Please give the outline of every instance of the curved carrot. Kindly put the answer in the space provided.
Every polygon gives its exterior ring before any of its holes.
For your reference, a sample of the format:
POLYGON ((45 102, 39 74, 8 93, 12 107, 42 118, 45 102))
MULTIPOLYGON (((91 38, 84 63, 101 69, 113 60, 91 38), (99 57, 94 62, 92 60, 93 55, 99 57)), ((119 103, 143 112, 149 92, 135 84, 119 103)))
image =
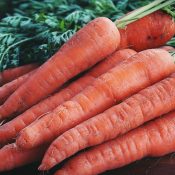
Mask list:
POLYGON ((91 84, 95 79, 97 77, 109 70, 111 68, 123 61, 127 59, 136 53, 134 50, 129 49, 125 49, 123 50, 117 51, 106 59, 97 64, 82 77, 70 84, 70 85, 59 92, 50 97, 42 101, 36 105, 32 107, 14 119, 5 124, 1 126, 0 127, 0 143, 3 144, 10 142, 16 137, 20 130, 21 130, 27 126, 42 115, 52 110, 58 106, 58 105, 67 100, 68 100, 75 95, 85 88, 87 86, 91 84))
POLYGON ((34 70, 30 72, 25 74, 10 82, 6 84, 1 87, 0 88, 0 105, 4 103, 11 94, 26 81, 29 76, 33 74, 36 70, 34 70))
POLYGON ((155 12, 150 14, 134 22, 129 24, 123 29, 119 29, 120 34, 121 36, 120 49, 127 48, 131 48, 137 51, 139 51, 151 48, 155 48, 159 47, 164 44, 172 38, 175 34, 175 23, 172 17, 166 13, 161 11, 157 11, 155 12))
POLYGON ((173 112, 163 117, 151 122, 146 125, 136 129, 118 138, 95 147, 85 152, 81 153, 70 160, 65 165, 62 169, 55 173, 55 175, 93 175, 101 173, 108 170, 118 168, 140 159, 147 156, 161 156, 175 151, 175 113, 173 112))
POLYGON ((13 68, 5 70, 4 71, 0 73, 0 86, 9 82, 16 79, 17 78, 37 68, 38 66, 38 64, 30 64, 22 66, 15 68, 13 68))
POLYGON ((0 172, 11 170, 18 167, 31 163, 35 162, 41 159, 43 155, 45 150, 46 150, 47 146, 43 146, 39 148, 37 148, 30 150, 20 150, 14 143, 12 144, 7 145, 0 149, 0 160, 1 158, 0 165, 0 172))
POLYGON ((12 94, 8 100, 0 107, 0 119, 2 120, 9 116, 23 111, 27 109, 38 102, 46 97, 53 92, 67 81, 79 73, 89 68, 116 50, 118 45, 120 41, 120 36, 117 28, 113 22, 107 18, 103 17, 99 17, 89 23, 77 32, 68 42, 63 45, 55 55, 40 67, 35 74, 30 77, 27 82, 26 82, 12 94))
POLYGON ((136 54, 129 59, 130 61, 123 62, 99 77, 89 86, 80 93, 68 101, 63 103, 50 113, 44 116, 27 127, 20 132, 17 138, 17 144, 22 148, 31 148, 42 144, 46 142, 50 142, 62 133, 80 123, 102 112, 123 99, 166 77, 171 73, 175 71, 175 67, 173 59, 168 52, 160 49, 153 49, 151 50, 147 50, 136 54))
POLYGON ((39 170, 47 170, 79 151, 85 148, 93 146, 115 138, 120 135, 125 133, 132 129, 137 127, 150 120, 154 118, 162 115, 170 111, 175 109, 175 73, 169 77, 147 88, 132 96, 123 102, 116 106, 112 107, 104 112, 84 122, 69 130, 64 133, 53 142, 45 154, 41 165, 39 170))

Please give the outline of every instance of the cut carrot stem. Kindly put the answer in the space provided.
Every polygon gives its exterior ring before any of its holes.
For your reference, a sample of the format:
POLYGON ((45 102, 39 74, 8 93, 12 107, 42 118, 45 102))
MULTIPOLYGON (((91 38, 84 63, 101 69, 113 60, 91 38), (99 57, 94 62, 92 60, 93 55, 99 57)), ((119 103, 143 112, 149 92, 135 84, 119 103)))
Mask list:
POLYGON ((123 62, 99 77, 89 86, 70 100, 63 103, 55 109, 50 113, 44 116, 27 127, 22 130, 17 138, 17 143, 21 148, 28 149, 42 144, 54 140, 58 136, 67 130, 88 119, 102 112, 115 104, 137 92, 166 77, 175 71, 175 65, 171 56, 168 52, 161 49, 150 49, 136 54, 127 61, 123 62))
POLYGON ((105 171, 122 167, 130 163, 143 158, 147 156, 156 157, 162 156, 170 153, 175 151, 175 112, 173 112, 168 114, 134 130, 120 137, 95 147, 87 151, 83 152, 66 162, 65 166, 59 170, 53 175, 92 175, 99 174, 105 171))
POLYGON ((127 48, 131 48, 137 51, 139 51, 151 48, 155 48, 159 47, 163 45, 173 37, 175 33, 175 23, 172 17, 166 13, 162 11, 157 11, 153 13, 135 21, 135 22, 129 24, 124 28, 120 28, 119 31, 121 36, 121 40, 119 49, 127 48))
POLYGON ((84 122, 69 130, 64 133, 53 142, 45 154, 41 165, 39 170, 47 170, 79 151, 85 148, 93 146, 115 138, 141 125, 146 122, 164 114, 170 111, 175 109, 175 74, 172 74, 171 76, 143 90, 127 99, 118 105, 114 106, 110 108, 104 112, 84 122))

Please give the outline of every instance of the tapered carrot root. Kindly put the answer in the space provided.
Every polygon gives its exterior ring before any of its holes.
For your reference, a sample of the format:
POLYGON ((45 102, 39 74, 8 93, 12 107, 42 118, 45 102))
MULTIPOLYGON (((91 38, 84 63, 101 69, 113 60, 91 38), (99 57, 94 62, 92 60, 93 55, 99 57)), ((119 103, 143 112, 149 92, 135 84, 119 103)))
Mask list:
POLYGON ((15 68, 8 69, 0 73, 0 86, 9 82, 29 72, 37 68, 38 66, 38 64, 29 64, 27 65, 26 65, 15 68))
POLYGON ((157 11, 140 19, 134 22, 129 24, 123 29, 119 30, 121 37, 120 49, 125 48, 131 48, 137 51, 145 50, 146 49, 159 47, 163 45, 172 38, 175 34, 175 24, 173 18, 169 15, 164 12, 160 11, 157 11))
POLYGON ((0 172, 11 170, 18 167, 31 163, 35 162, 41 159, 43 155, 45 150, 46 150, 47 146, 43 146, 39 148, 37 148, 30 150, 20 150, 14 143, 12 144, 7 145, 0 149, 0 160, 1 158, 0 165, 0 172))
POLYGON ((137 94, 132 96, 123 102, 92 118, 69 130, 55 140, 51 145, 45 155, 43 159, 42 164, 40 167, 41 170, 47 170, 59 163, 63 160, 77 152, 87 147, 95 145, 100 144, 108 140, 113 139, 119 135, 123 134, 134 128, 135 128, 152 119, 168 112, 175 109, 175 73, 173 75, 141 91, 137 94))
POLYGON ((95 79, 97 77, 109 70, 111 68, 123 61, 130 58, 133 55, 137 53, 133 50, 129 49, 125 49, 116 52, 98 64, 86 73, 85 75, 69 85, 69 86, 64 88, 64 89, 50 97, 42 101, 38 104, 32 107, 14 119, 5 124, 0 127, 0 143, 3 144, 10 142, 17 136, 18 132, 27 126, 42 115, 52 110, 58 106, 58 105, 67 100, 68 100, 75 95, 81 91, 87 86, 91 84, 95 79))
POLYGON ((11 95, 8 99, 0 108, 0 119, 2 120, 9 116, 23 111, 27 109, 52 93, 67 81, 79 73, 89 68, 109 55, 114 52, 117 48, 119 44, 120 40, 120 36, 117 28, 114 23, 107 18, 103 17, 99 17, 89 23, 77 32, 68 42, 63 45, 55 55, 40 67, 37 72, 33 75, 16 91, 11 95))
POLYGON ((120 137, 113 140, 100 145, 93 148, 88 151, 82 153, 68 161, 62 169, 55 173, 55 175, 93 175, 101 173, 107 170, 118 168, 140 159, 147 156, 161 156, 175 151, 175 112, 170 114, 151 122, 146 125, 132 131, 120 137))
POLYGON ((92 85, 83 90, 82 92, 75 96, 70 100, 57 107, 54 111, 44 116, 27 127, 21 131, 17 140, 17 144, 22 148, 28 149, 42 144, 46 142, 50 142, 62 133, 80 123, 102 112, 123 99, 166 77, 171 73, 175 71, 175 66, 173 60, 169 53, 163 50, 159 49, 143 51, 137 54, 130 58, 131 61, 127 61, 120 64, 106 73, 102 75, 94 81, 92 85))
POLYGON ((2 105, 12 93, 26 81, 27 81, 28 77, 33 74, 36 70, 34 70, 30 72, 25 74, 10 82, 6 84, 1 87, 0 88, 0 105, 2 105))

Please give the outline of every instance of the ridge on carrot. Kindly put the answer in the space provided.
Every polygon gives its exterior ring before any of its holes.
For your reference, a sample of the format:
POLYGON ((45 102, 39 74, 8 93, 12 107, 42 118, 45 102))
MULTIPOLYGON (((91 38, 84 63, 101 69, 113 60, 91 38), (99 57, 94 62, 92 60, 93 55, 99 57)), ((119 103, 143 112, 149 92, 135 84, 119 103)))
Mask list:
POLYGON ((130 163, 143 158, 147 156, 156 157, 162 156, 175 151, 175 112, 172 112, 145 125, 133 130, 122 136, 113 140, 109 141, 105 143, 94 147, 87 151, 84 151, 71 159, 60 169, 53 175, 90 175, 99 174, 108 170, 117 168, 122 167, 130 163))
POLYGON ((107 72, 96 79, 93 83, 71 99, 63 103, 51 112, 42 117, 41 118, 22 130, 16 140, 18 146, 25 149, 29 149, 47 142, 51 142, 53 140, 58 136, 67 130, 84 121, 102 112, 115 104, 120 101, 145 88, 166 77, 175 71, 174 59, 168 52, 161 49, 150 49, 138 53, 133 56, 128 60, 116 66, 107 72))
POLYGON ((144 89, 138 93, 130 97, 121 103, 117 105, 110 108, 104 112, 86 121, 67 131, 60 136, 51 144, 49 148, 46 152, 39 170, 47 170, 79 151, 85 148, 100 144, 107 141, 115 138, 120 135, 122 135, 127 132, 139 126, 148 121, 160 116, 173 110, 175 110, 175 74, 172 74, 171 76, 149 87, 144 89))
POLYGON ((16 137, 20 130, 21 130, 27 126, 42 115, 52 110, 57 107, 57 106, 63 102, 68 100, 81 91, 86 87, 91 84, 95 79, 96 78, 110 69, 123 61, 128 59, 136 53, 134 50, 128 49, 123 49, 125 50, 120 50, 115 52, 110 56, 96 65, 91 69, 84 75, 77 80, 73 82, 69 85, 63 89, 51 96, 32 107, 26 111, 22 114, 18 116, 14 119, 8 122, 1 126, 0 127, 0 144, 3 144, 11 142, 16 137))

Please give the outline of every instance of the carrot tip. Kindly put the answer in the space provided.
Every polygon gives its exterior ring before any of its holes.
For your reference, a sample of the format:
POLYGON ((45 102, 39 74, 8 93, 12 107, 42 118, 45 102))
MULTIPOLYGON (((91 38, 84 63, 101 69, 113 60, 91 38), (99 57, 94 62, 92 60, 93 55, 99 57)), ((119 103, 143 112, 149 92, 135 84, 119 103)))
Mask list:
POLYGON ((41 164, 38 168, 39 171, 43 171, 47 169, 46 168, 45 165, 41 164))

